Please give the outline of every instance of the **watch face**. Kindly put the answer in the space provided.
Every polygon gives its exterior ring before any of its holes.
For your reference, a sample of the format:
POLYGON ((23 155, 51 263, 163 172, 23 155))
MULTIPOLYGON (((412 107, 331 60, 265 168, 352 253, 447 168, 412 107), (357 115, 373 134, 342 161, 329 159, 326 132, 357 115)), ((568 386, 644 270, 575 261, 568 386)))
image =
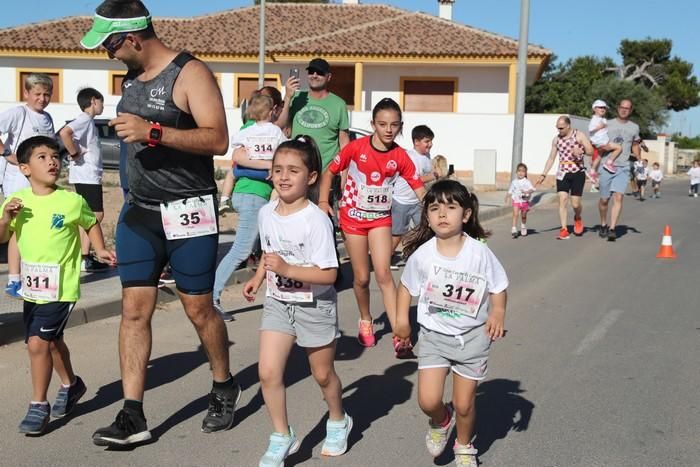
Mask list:
POLYGON ((150 132, 150 136, 149 134, 151 140, 160 140, 161 136, 161 130, 156 128, 151 128, 150 132))

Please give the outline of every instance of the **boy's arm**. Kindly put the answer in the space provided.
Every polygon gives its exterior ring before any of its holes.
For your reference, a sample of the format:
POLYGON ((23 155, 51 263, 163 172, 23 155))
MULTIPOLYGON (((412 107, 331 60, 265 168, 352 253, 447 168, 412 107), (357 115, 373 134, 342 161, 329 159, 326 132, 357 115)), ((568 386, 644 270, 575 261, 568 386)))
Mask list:
POLYGON ((95 251, 97 258, 103 262, 113 266, 116 265, 116 256, 114 252, 106 249, 102 230, 99 222, 95 222, 90 228, 86 229, 89 239, 95 251))
POLYGON ((69 125, 65 125, 59 132, 59 136, 72 160, 80 156, 80 151, 79 147, 75 143, 74 138, 74 131, 69 125))
POLYGON ((12 232, 10 226, 12 221, 19 213, 24 208, 21 200, 13 197, 5 203, 2 209, 2 214, 0 218, 0 243, 6 243, 11 236, 12 232))
POLYGON ((272 164, 272 160, 253 160, 249 159, 248 153, 245 147, 241 146, 234 149, 232 157, 233 161, 240 166, 252 169, 268 170, 271 169, 272 164))

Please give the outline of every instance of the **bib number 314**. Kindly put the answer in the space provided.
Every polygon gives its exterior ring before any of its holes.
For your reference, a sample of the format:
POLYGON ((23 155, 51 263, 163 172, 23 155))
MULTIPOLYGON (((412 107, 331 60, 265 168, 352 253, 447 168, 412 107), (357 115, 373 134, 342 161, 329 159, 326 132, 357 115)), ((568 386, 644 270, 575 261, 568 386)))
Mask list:
POLYGON ((60 274, 60 266, 57 264, 47 264, 22 262, 21 266, 22 280, 22 294, 24 298, 50 302, 58 301, 58 297, 60 274))
POLYGON ((218 232, 215 209, 212 195, 184 199, 166 203, 161 203, 161 215, 164 231, 168 240, 172 240, 179 239, 210 235, 218 232))

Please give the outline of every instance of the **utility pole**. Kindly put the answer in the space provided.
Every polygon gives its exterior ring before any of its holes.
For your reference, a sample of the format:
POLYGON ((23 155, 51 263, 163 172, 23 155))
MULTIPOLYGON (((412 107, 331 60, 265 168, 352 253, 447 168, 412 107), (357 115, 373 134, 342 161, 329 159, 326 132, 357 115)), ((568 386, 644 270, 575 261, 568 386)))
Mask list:
POLYGON ((258 90, 264 86, 264 77, 265 55, 265 0, 260 0, 260 15, 259 38, 259 55, 258 78, 258 90))
POLYGON ((520 23, 516 87, 516 100, 514 122, 511 175, 511 179, 515 178, 517 170, 517 165, 522 162, 523 134, 524 130, 524 119, 525 97, 527 66, 528 30, 529 26, 529 0, 521 0, 520 23))

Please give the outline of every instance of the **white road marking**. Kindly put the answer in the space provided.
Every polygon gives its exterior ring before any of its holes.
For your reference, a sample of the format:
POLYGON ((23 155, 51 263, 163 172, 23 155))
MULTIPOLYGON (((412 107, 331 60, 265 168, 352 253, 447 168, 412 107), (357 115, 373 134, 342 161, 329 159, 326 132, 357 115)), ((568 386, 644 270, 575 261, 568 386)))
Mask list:
POLYGON ((574 355, 581 355, 593 347, 594 344, 602 339, 610 328, 619 318, 624 311, 617 309, 613 309, 606 314, 598 323, 584 338, 580 343, 574 352, 574 355))

